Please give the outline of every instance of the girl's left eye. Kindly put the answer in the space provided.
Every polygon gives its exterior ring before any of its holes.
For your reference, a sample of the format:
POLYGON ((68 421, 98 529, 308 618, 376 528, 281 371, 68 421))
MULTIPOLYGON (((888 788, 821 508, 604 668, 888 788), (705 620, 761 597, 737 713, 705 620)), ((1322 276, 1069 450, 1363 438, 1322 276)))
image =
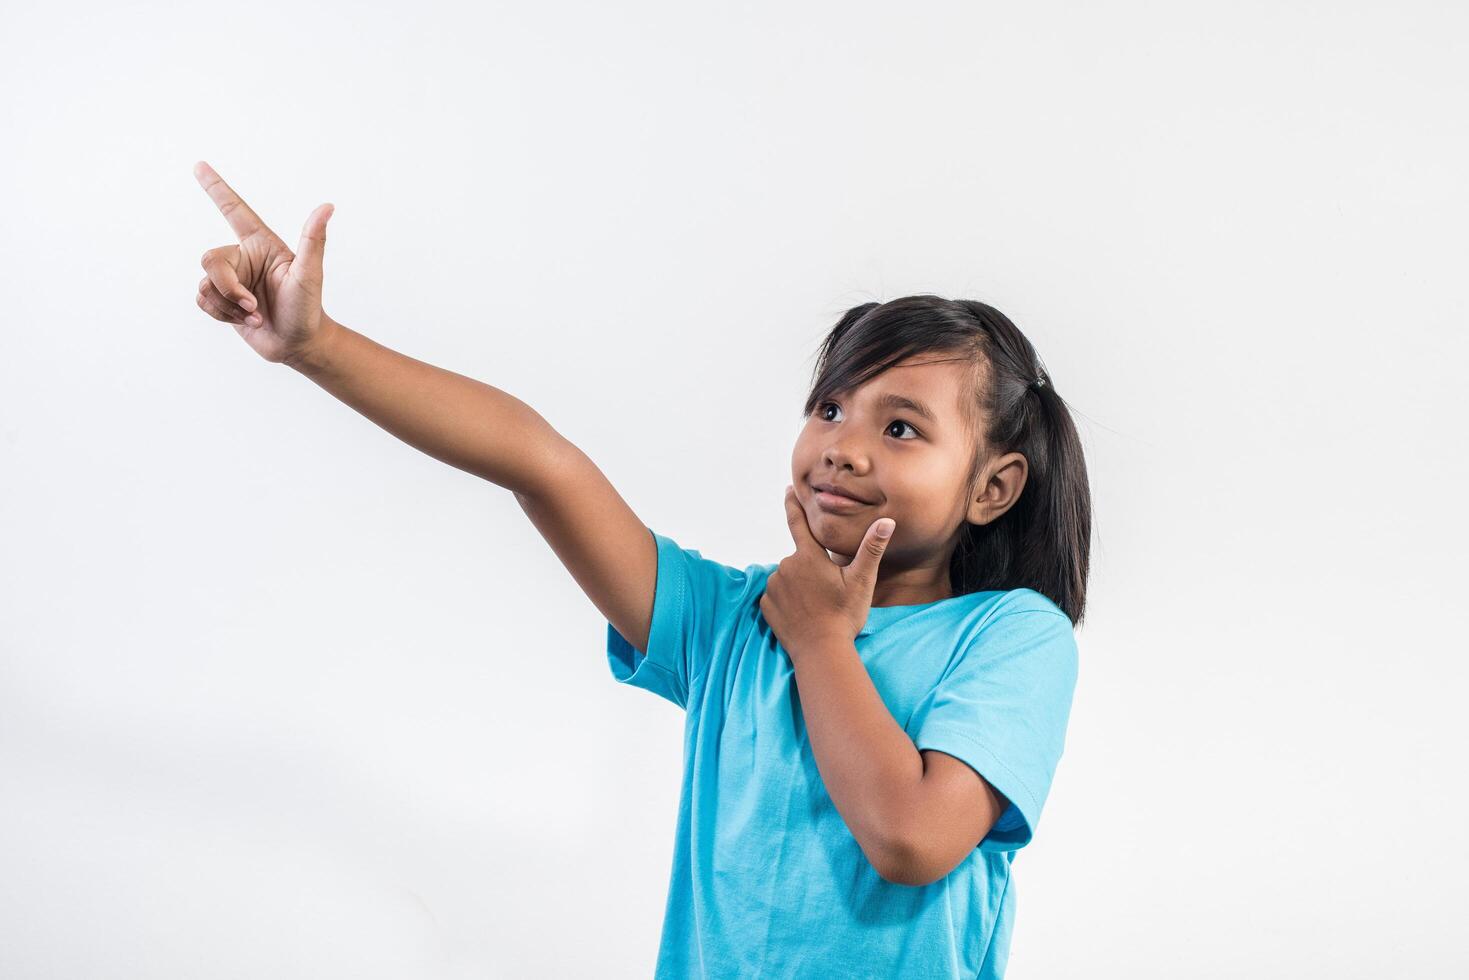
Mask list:
MULTIPOLYGON (((819 413, 824 421, 835 421, 826 417, 826 412, 828 408, 833 408, 840 412, 840 407, 832 402, 825 402, 819 408, 819 413)), ((914 433, 914 438, 917 438, 919 434, 917 429, 910 423, 901 419, 894 419, 889 428, 893 425, 905 426, 914 433)), ((911 441, 900 437, 899 437, 900 441, 911 441)))

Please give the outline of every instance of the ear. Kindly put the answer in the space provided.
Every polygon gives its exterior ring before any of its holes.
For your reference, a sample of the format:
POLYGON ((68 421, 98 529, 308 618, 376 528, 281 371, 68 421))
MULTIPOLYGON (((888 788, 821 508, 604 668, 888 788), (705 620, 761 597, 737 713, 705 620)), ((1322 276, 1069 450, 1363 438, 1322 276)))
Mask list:
POLYGON ((977 484, 966 515, 966 521, 975 524, 987 524, 997 519, 1012 507, 1019 498, 1026 484, 1028 476, 1028 462, 1025 456, 1017 451, 1000 456, 986 465, 977 484))

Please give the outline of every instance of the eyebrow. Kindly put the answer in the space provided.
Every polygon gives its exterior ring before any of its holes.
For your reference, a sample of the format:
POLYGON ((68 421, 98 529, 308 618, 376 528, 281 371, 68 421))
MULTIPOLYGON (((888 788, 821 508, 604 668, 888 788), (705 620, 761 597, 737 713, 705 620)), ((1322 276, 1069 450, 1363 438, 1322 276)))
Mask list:
POLYGON ((888 393, 880 396, 877 403, 883 407, 909 410, 921 416, 934 425, 939 424, 937 416, 934 412, 921 402, 899 394, 888 393))

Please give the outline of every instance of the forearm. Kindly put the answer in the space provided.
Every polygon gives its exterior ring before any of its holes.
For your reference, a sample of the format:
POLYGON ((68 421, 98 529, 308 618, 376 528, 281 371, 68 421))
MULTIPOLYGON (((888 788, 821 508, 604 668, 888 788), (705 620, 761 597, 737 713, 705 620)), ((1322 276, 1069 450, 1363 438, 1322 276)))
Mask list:
POLYGON ((851 640, 809 650, 793 660, 800 704, 819 772, 833 803, 874 867, 888 874, 904 860, 904 829, 911 803, 923 778, 923 758, 881 699, 851 640))
POLYGON ((533 408, 498 388, 406 356, 380 344, 324 316, 318 342, 287 364, 390 433, 432 457, 518 493, 531 493, 542 487, 569 443, 533 408))

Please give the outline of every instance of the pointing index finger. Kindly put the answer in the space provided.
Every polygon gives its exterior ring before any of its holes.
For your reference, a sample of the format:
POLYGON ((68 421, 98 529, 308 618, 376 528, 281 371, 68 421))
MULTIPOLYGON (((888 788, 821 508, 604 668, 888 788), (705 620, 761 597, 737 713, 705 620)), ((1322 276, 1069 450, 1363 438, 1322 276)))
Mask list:
POLYGON ((207 162, 200 160, 194 166, 194 176, 215 203, 238 238, 242 241, 265 227, 259 217, 229 186, 207 162))

